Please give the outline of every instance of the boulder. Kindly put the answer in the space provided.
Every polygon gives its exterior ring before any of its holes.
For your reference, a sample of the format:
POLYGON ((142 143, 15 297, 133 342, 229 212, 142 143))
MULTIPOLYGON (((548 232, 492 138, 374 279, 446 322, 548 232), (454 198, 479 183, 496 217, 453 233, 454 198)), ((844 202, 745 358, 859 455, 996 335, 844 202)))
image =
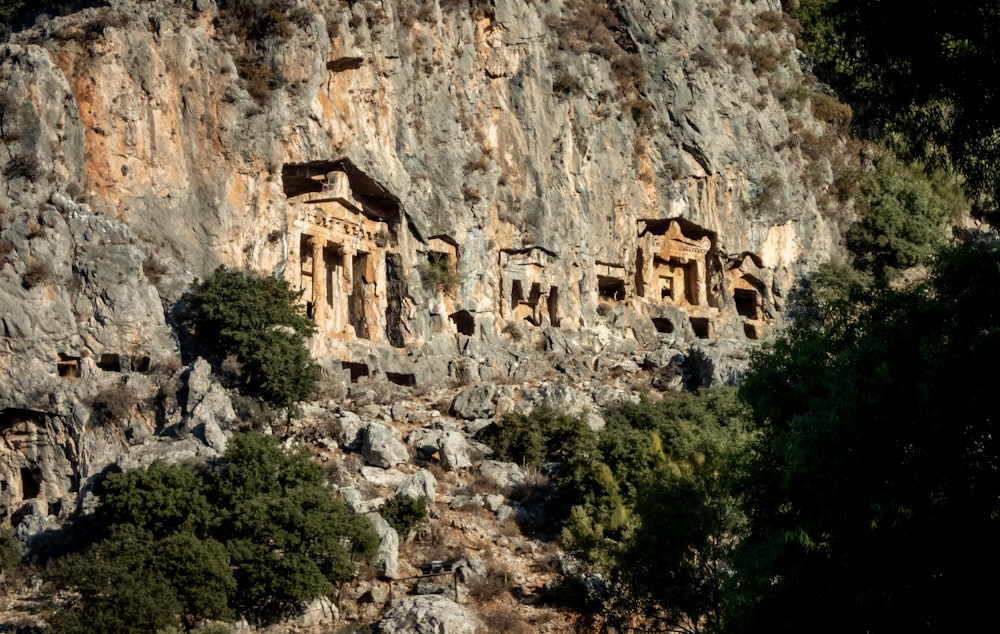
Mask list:
POLYGON ((464 435, 458 432, 450 431, 446 431, 441 433, 438 439, 438 447, 442 466, 447 470, 452 471, 457 471, 469 468, 473 465, 470 456, 470 447, 464 435))
POLYGON ((739 384, 746 369, 749 364, 749 357, 745 343, 729 340, 718 340, 716 341, 697 341, 691 345, 688 361, 693 375, 691 380, 695 383, 692 387, 734 386, 739 384))
POLYGON ((479 466, 479 472, 481 476, 494 480, 501 489, 511 489, 521 484, 525 481, 525 475, 521 467, 515 463, 490 460, 484 460, 479 466))
POLYGON ((475 634, 480 631, 483 625, 476 615, 467 608, 442 595, 420 595, 401 598, 395 602, 392 608, 383 615, 382 619, 375 624, 375 630, 382 633, 405 634, 475 634))
POLYGON ((468 420, 473 420, 483 418, 491 418, 495 412, 495 407, 493 401, 496 392, 496 388, 491 382, 464 389, 456 396, 451 408, 451 413, 455 416, 468 420))
POLYGON ((360 433, 362 456, 367 463, 376 467, 389 468, 409 460, 409 454, 405 445, 397 439, 392 429, 377 423, 369 423, 360 433))
POLYGON ((357 414, 349 411, 340 412, 339 425, 340 430, 337 436, 337 441, 343 449, 351 451, 356 450, 361 446, 362 442, 361 431, 364 429, 365 425, 357 414))
POLYGON ((379 513, 373 511, 365 514, 372 522, 380 540, 377 552, 373 562, 381 577, 393 579, 399 577, 399 538, 398 534, 379 513))
POLYGON ((422 497, 426 499, 428 506, 434 503, 436 496, 436 480, 430 471, 426 469, 422 469, 405 479, 397 488, 395 493, 396 497, 405 497, 417 499, 422 497))

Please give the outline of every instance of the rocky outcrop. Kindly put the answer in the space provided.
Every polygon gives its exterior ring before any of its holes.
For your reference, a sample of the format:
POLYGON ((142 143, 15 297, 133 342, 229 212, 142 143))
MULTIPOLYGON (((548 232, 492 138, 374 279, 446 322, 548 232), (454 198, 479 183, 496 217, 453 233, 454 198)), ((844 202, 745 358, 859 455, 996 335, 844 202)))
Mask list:
POLYGON ((476 616, 465 607, 448 598, 438 595, 422 595, 403 598, 395 602, 375 626, 376 631, 386 633, 411 634, 474 634, 482 630, 482 624, 476 616))
MULTIPOLYGON (((801 148, 800 137, 840 143, 812 114, 792 32, 781 22, 779 1, 482 2, 289 0, 296 10, 273 17, 281 26, 254 46, 240 40, 238 18, 214 0, 112 0, 17 31, 0 49, 0 385, 0 504, 8 515, 32 500, 32 516, 64 515, 79 506, 92 478, 108 466, 218 456, 237 417, 228 394, 192 356, 181 359, 177 302, 190 284, 222 263, 286 278, 319 328, 310 345, 326 376, 328 399, 363 405, 390 401, 401 391, 444 385, 468 386, 437 407, 468 422, 413 437, 422 458, 459 473, 476 466, 475 450, 462 433, 498 415, 550 400, 588 414, 592 426, 639 381, 657 390, 736 382, 749 347, 783 324, 788 294, 802 274, 835 252, 845 211, 832 219, 817 201, 832 178, 824 158, 801 148)), ((372 487, 396 487, 407 475, 393 469, 411 458, 389 424, 391 409, 378 422, 332 406, 330 441, 348 452, 359 448, 370 466, 356 469, 372 487)), ((494 477, 514 482, 518 475, 505 468, 494 477)))
MULTIPOLYGON (((803 129, 815 137, 825 132, 798 95, 805 78, 795 59, 793 34, 773 17, 778 0, 736 5, 722 2, 614 3, 389 3, 301 0, 274 35, 250 54, 233 16, 208 0, 183 11, 167 0, 113 0, 110 4, 51 19, 14 36, 3 52, 7 113, 2 120, 12 179, 0 202, 24 210, 53 206, 35 220, 59 235, 58 209, 85 199, 95 213, 122 221, 138 240, 140 259, 115 263, 115 274, 135 279, 146 256, 168 265, 160 291, 172 301, 188 280, 224 263, 282 275, 300 289, 321 332, 313 347, 329 371, 342 372, 346 385, 369 377, 403 385, 453 378, 488 380, 521 372, 516 336, 537 337, 543 329, 599 329, 622 309, 629 315, 621 335, 643 347, 658 346, 657 332, 688 341, 701 338, 759 339, 783 319, 783 298, 799 276, 836 249, 838 225, 824 217, 815 199, 826 178, 788 141, 803 129)), ((139 284, 114 304, 140 318, 129 334, 95 313, 94 353, 132 354, 116 337, 147 346, 158 315, 151 285, 139 284)), ((56 289, 46 326, 64 337, 87 312, 56 289)), ((31 261, 67 253, 57 240, 37 240, 30 254, 19 244, 12 267, 21 278, 31 261)), ((12 333, 35 338, 24 320, 10 314, 12 333)), ((51 263, 56 280, 66 279, 69 259, 56 257, 51 263)), ((79 267, 84 281, 103 285, 94 268, 79 267)), ((18 303, 36 301, 19 291, 18 303)))

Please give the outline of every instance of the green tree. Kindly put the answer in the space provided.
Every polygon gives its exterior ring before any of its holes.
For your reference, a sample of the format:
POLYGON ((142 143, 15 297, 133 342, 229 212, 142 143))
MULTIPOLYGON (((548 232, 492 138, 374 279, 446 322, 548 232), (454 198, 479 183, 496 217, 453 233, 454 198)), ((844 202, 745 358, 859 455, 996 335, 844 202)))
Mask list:
POLYGON ((763 432, 743 483, 751 532, 739 543, 728 629, 734 632, 861 632, 972 631, 991 618, 992 585, 981 574, 1000 565, 1000 550, 994 537, 1000 525, 1000 447, 995 428, 995 397, 989 380, 1000 368, 1000 246, 968 242, 941 255, 927 284, 904 291, 876 291, 844 311, 799 327, 777 341, 773 349, 755 357, 741 390, 763 432))
POLYGON ((215 351, 219 360, 227 355, 234 355, 242 366, 241 389, 276 405, 288 408, 314 393, 319 377, 319 370, 305 346, 305 338, 315 333, 315 326, 297 302, 298 296, 283 279, 254 276, 220 266, 209 278, 194 286, 187 297, 191 321, 200 340, 215 351))
POLYGON ((982 202, 988 210, 995 209, 1000 183, 1000 95, 995 89, 996 76, 1000 76, 1000 58, 995 34, 1000 31, 1000 5, 990 0, 879 0, 789 0, 785 2, 804 25, 805 51, 815 63, 816 75, 834 87, 854 108, 856 129, 874 134, 911 158, 927 158, 932 166, 950 163, 966 176, 969 192, 984 194, 982 202))
POLYGON ((884 283, 893 278, 903 269, 927 263, 945 242, 945 223, 947 219, 945 202, 937 193, 921 169, 905 167, 886 155, 874 169, 866 173, 862 179, 856 204, 863 218, 852 225, 847 233, 847 246, 854 256, 854 267, 884 283))
POLYGON ((353 514, 341 503, 334 500, 322 484, 322 470, 307 458, 307 450, 284 451, 273 437, 255 433, 232 438, 214 482, 216 504, 229 510, 218 533, 232 557, 239 590, 234 600, 235 609, 259 622, 270 621, 295 611, 306 600, 330 592, 333 583, 351 578, 360 562, 370 559, 377 547, 378 539, 369 521, 353 514))
POLYGON ((149 532, 132 525, 112 527, 105 538, 82 553, 72 553, 56 561, 49 570, 49 580, 59 588, 70 589, 77 599, 67 608, 58 611, 49 618, 49 630, 55 634, 144 634, 179 625, 178 614, 183 612, 174 587, 166 578, 152 570, 153 537, 149 532))
POLYGON ((146 469, 136 469, 110 475, 100 484, 101 504, 98 510, 98 516, 105 525, 135 525, 148 531, 157 539, 185 530, 204 536, 208 528, 213 522, 215 511, 209 503, 204 478, 193 470, 171 465, 157 460, 146 469))
POLYGON ((49 579, 59 588, 71 590, 79 600, 53 617, 53 632, 151 632, 171 627, 188 626, 202 619, 227 619, 236 614, 262 624, 295 613, 307 600, 331 592, 333 583, 353 577, 359 564, 373 556, 378 540, 368 519, 353 514, 322 485, 322 471, 309 458, 306 450, 286 451, 271 437, 253 434, 232 438, 226 453, 212 471, 155 463, 148 468, 109 476, 101 488, 103 495, 98 517, 103 537, 82 552, 59 559, 49 579))
POLYGON ((528 415, 516 412, 505 414, 500 420, 484 428, 478 435, 478 440, 490 446, 501 459, 539 467, 546 461, 557 462, 566 460, 575 450, 576 444, 592 434, 584 414, 569 414, 558 410, 549 404, 543 404, 533 409, 528 415))
POLYGON ((23 544, 16 537, 13 530, 6 527, 0 528, 0 576, 19 565, 23 557, 24 549, 23 544))
POLYGON ((566 548, 608 570, 609 585, 599 612, 608 625, 631 627, 641 617, 649 628, 665 631, 720 631, 722 620, 722 593, 733 546, 744 528, 740 500, 731 485, 732 475, 738 471, 753 435, 744 408, 733 389, 712 389, 693 394, 667 394, 658 402, 625 403, 607 419, 607 426, 592 446, 579 446, 560 480, 560 495, 572 506, 563 536, 566 548))

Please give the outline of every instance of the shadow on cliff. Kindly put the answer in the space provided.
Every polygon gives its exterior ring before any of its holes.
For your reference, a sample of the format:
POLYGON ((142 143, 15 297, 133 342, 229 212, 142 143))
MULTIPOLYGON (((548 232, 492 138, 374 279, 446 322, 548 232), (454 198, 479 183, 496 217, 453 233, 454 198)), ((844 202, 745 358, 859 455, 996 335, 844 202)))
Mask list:
POLYGON ((0 27, 0 42, 7 40, 11 33, 32 27, 41 16, 55 17, 66 15, 80 11, 87 8, 109 6, 108 0, 28 0, 20 8, 10 9, 4 9, 0 6, 0 17, 4 20, 0 27), (9 16, 6 11, 13 11, 9 16))

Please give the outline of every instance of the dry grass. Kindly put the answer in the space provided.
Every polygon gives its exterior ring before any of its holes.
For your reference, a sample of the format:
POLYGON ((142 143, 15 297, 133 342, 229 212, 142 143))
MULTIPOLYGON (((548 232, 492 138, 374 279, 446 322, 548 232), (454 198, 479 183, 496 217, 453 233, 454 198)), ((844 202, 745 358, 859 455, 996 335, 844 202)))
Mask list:
POLYGON ((155 285, 159 283, 164 275, 167 271, 167 268, 155 255, 151 254, 144 259, 142 267, 144 274, 151 283, 155 285))
POLYGON ((134 390, 126 385, 121 384, 101 390, 92 402, 93 409, 100 417, 101 422, 105 424, 115 424, 123 421, 129 416, 134 407, 138 404, 139 400, 134 390))
POLYGON ((467 594, 476 603, 483 604, 494 600, 511 589, 510 571, 491 560, 487 565, 486 575, 472 579, 466 584, 467 594))
POLYGON ((52 272, 49 263, 42 260, 32 259, 28 264, 25 272, 22 276, 22 287, 28 290, 45 284, 51 280, 52 272))

